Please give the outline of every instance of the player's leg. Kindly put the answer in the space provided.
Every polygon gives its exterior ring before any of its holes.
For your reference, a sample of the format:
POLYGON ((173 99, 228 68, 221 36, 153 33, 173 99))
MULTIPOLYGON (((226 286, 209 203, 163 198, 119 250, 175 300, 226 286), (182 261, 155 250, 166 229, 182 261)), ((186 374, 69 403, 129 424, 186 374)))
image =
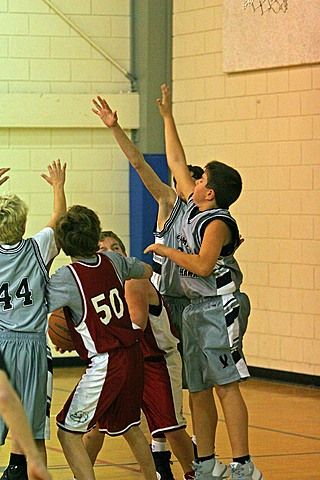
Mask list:
POLYGON ((78 480, 95 480, 95 477, 91 461, 82 440, 82 434, 78 433, 72 433, 58 428, 58 438, 61 444, 64 454, 69 465, 73 473, 74 477, 78 480))
POLYGON ((173 431, 167 431, 166 436, 170 444, 173 453, 178 460, 183 470, 185 479, 193 478, 192 471, 192 462, 194 459, 194 451, 192 442, 188 434, 185 429, 181 429, 173 431))
POLYGON ((230 443, 233 455, 233 461, 230 465, 232 472, 231 479, 242 478, 250 480, 255 479, 262 480, 263 478, 261 473, 253 463, 249 454, 248 435, 248 411, 240 390, 238 382, 234 382, 228 385, 216 386, 216 391, 220 401, 224 414, 230 443))
POLYGON ((171 467, 172 463, 171 458, 171 452, 168 448, 165 436, 161 437, 157 436, 153 436, 151 443, 151 448, 153 459, 155 464, 156 470, 161 476, 161 480, 174 480, 173 471, 172 473, 171 467))
POLYGON ((184 312, 184 355, 188 385, 191 393, 193 427, 197 442, 198 457, 196 459, 194 465, 194 469, 196 473, 196 478, 200 480, 208 480, 214 478, 221 480, 228 478, 230 471, 229 467, 218 461, 215 457, 215 439, 217 423, 217 411, 213 394, 214 378, 216 367, 216 361, 212 362, 212 344, 216 341, 221 342, 220 338, 216 339, 217 335, 215 327, 213 323, 211 308, 211 302, 205 303, 201 302, 198 304, 193 304, 186 308, 184 312), (200 337, 199 332, 207 332, 200 337))
POLYGON ((96 425, 96 427, 88 432, 83 436, 83 442, 84 444, 91 461, 91 462, 93 466, 99 453, 102 448, 104 441, 104 439, 105 435, 99 431, 98 425, 96 425))
POLYGON ((162 480, 173 480, 174 478, 171 468, 171 452, 168 450, 164 435, 169 439, 170 445, 172 440, 173 451, 181 465, 186 478, 192 473, 192 463, 194 459, 192 442, 185 430, 186 425, 186 421, 182 413, 181 361, 180 353, 175 349, 166 354, 164 357, 159 357, 158 361, 149 361, 145 358, 145 378, 142 409, 145 415, 152 438, 151 448, 157 471, 161 474, 162 480))
MULTIPOLYGON (((233 461, 230 466, 232 471, 231 479, 240 477, 250 480, 253 479, 262 480, 262 475, 253 463, 249 454, 248 435, 248 413, 246 405, 241 393, 239 384, 237 380, 248 377, 249 375, 242 350, 242 338, 246 330, 250 308, 250 303, 248 298, 245 293, 235 292, 232 297, 233 305, 233 312, 238 314, 233 316, 234 320, 234 324, 228 324, 229 341, 233 354, 229 358, 234 360, 234 368, 238 373, 238 379, 233 378, 229 381, 224 381, 222 385, 216 385, 216 391, 223 409, 233 456, 233 461)), ((231 294, 225 300, 223 296, 223 304, 230 304, 230 300, 231 294)))
POLYGON ((193 409, 193 422, 195 430, 195 434, 197 439, 197 448, 199 457, 205 457, 214 453, 214 449, 217 420, 217 412, 212 390, 211 388, 200 392, 190 393, 192 399, 193 409))
POLYGON ((47 465, 47 454, 45 440, 43 439, 38 439, 40 440, 35 440, 36 444, 42 459, 45 465, 47 465))
MULTIPOLYGON (((46 415, 47 411, 50 411, 50 405, 47 405, 47 398, 50 398, 47 387, 48 375, 48 355, 46 341, 46 335, 41 333, 25 333, 21 334, 16 332, 1 332, 1 338, 2 352, 6 362, 10 367, 9 371, 12 385, 17 392, 25 409, 28 420, 41 455, 44 462, 46 462, 45 438, 49 438, 50 429, 49 428, 50 420, 46 415), (19 371, 19 375, 15 374, 19 371)), ((27 480, 27 468, 26 459, 22 452, 18 443, 13 440, 10 458, 8 467, 5 469, 1 478, 4 480, 27 480)), ((6 436, 7 432, 6 428, 0 419, 0 440, 6 436)), ((50 386, 52 390, 52 382, 50 386)))
POLYGON ((233 457, 241 457, 249 454, 248 440, 248 413, 247 408, 240 391, 238 382, 234 382, 230 384, 220 386, 216 384, 216 391, 223 410, 227 428, 232 451, 233 453, 233 457))
MULTIPOLYGON (((171 453, 168 449, 165 435, 161 432, 161 428, 177 424, 175 417, 173 405, 171 398, 169 378, 165 360, 163 356, 159 356, 157 361, 151 361, 145 358, 144 367, 144 385, 142 405, 142 409, 145 415, 150 432, 152 436, 151 449, 154 462, 156 467, 156 471, 161 475, 161 480, 175 480, 171 468, 171 453), (171 402, 167 402, 170 398, 171 402)), ((181 371, 180 373, 180 382, 181 380, 181 371)))
POLYGON ((145 480, 156 480, 159 478, 156 473, 155 466, 151 452, 146 438, 141 430, 139 426, 132 426, 124 435, 124 437, 131 449, 131 450, 140 466, 143 476, 145 480))

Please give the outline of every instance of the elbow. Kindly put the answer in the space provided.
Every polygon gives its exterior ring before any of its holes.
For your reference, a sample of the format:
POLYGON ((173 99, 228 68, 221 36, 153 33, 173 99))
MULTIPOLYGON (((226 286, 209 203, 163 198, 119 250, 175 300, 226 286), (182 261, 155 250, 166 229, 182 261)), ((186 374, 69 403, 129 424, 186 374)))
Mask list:
POLYGON ((153 274, 153 270, 151 266, 148 264, 144 263, 144 269, 143 276, 140 278, 145 279, 149 279, 151 278, 153 274))
POLYGON ((146 274, 148 279, 150 279, 151 278, 153 274, 153 270, 151 266, 149 265, 147 265, 146 274))
POLYGON ((205 277, 209 276, 212 272, 212 268, 210 266, 206 265, 199 265, 194 273, 196 273, 198 276, 205 277))

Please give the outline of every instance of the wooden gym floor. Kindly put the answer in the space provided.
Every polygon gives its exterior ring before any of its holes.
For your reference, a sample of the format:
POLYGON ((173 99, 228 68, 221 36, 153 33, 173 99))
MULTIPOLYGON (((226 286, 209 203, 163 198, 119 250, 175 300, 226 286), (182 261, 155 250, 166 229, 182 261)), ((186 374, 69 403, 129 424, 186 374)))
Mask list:
MULTIPOLYGON (((249 430, 251 453, 255 462, 262 472, 265 480, 319 480, 320 460, 320 390, 316 388, 309 388, 254 379, 242 384, 241 388, 249 410, 249 430)), ((48 460, 48 468, 54 480, 67 480, 72 478, 72 474, 67 464, 56 436, 55 417, 83 370, 80 366, 71 368, 56 368, 54 372, 54 387, 51 417, 51 440, 47 442, 48 460)), ((116 480, 137 480, 142 478, 134 458, 122 437, 112 438, 106 437, 103 449, 100 453, 95 469, 97 480, 111 479, 116 480)), ((218 401, 219 419, 216 446, 220 461, 230 462, 230 449, 226 432, 226 428, 218 401)), ((0 472, 6 467, 10 449, 10 436, 5 446, 0 449, 0 472)), ((172 458, 174 463, 172 467, 176 480, 182 480, 182 471, 176 460, 172 458)), ((191 422, 186 393, 184 393, 185 413, 190 430, 191 422)), ((142 427, 149 440, 146 422, 142 421, 142 427)))

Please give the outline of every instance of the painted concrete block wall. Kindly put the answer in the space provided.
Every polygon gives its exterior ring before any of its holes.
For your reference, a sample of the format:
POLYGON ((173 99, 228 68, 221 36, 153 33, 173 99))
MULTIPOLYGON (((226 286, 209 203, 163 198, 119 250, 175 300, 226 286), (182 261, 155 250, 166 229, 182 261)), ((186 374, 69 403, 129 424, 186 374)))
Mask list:
MULTIPOLYGON (((174 112, 179 132, 186 151, 188 162, 204 166, 209 161, 215 159, 228 163, 241 171, 244 186, 242 195, 231 211, 237 219, 245 241, 236 254, 244 274, 244 289, 251 298, 252 312, 245 340, 245 350, 248 363, 255 366, 319 376, 320 329, 319 325, 320 297, 319 287, 320 271, 320 153, 320 65, 301 66, 255 71, 248 73, 224 74, 222 70, 222 26, 223 0, 175 0, 173 22, 173 90, 174 112)), ((280 48, 271 42, 270 48, 280 48)))
MULTIPOLYGON (((99 213, 104 227, 118 230, 128 245, 129 229, 128 164, 107 129, 81 128, 51 128, 28 128, 28 112, 21 101, 19 112, 22 118, 19 128, 0 128, 0 166, 11 166, 10 181, 1 189, 13 191, 22 196, 30 206, 27 235, 34 233, 46 223, 52 208, 52 197, 50 188, 39 175, 53 159, 59 158, 68 163, 67 182, 66 186, 68 205, 81 202, 99 213)), ((0 94, 51 94, 72 95, 89 94, 93 97, 97 94, 107 95, 130 91, 130 81, 112 65, 42 0, 4 0, 0 4, 0 94)), ((130 0, 81 0, 77 1, 55 0, 53 4, 88 37, 126 70, 130 69, 130 0)), ((65 261, 61 255, 55 263, 59 265, 65 261)), ((87 106, 89 113, 91 109, 90 101, 87 106)))
MULTIPOLYGON (((19 128, 0 128, 0 166, 11 166, 10 181, 0 188, 2 192, 10 190, 20 195, 30 207, 27 229, 27 235, 32 235, 47 223, 52 209, 52 195, 50 188, 40 176, 52 160, 59 158, 68 164, 66 189, 68 205, 79 203, 94 209, 100 216, 103 227, 117 231, 129 247, 129 191, 127 163, 107 129, 84 128, 29 128, 26 120, 26 127, 22 123, 19 128)), ((0 94, 72 94, 76 97, 80 94, 89 94, 93 97, 97 94, 107 95, 130 91, 130 81, 103 57, 50 8, 43 0, 0 0, 0 94)), ((53 4, 88 37, 127 71, 130 64, 130 0, 53 0, 53 4)), ((53 264, 53 270, 69 260, 61 254, 53 264)), ((20 110, 21 117, 28 117, 28 112, 21 103, 20 110)), ((118 105, 111 105, 115 110, 118 105)), ((89 103, 88 112, 92 109, 89 103)))

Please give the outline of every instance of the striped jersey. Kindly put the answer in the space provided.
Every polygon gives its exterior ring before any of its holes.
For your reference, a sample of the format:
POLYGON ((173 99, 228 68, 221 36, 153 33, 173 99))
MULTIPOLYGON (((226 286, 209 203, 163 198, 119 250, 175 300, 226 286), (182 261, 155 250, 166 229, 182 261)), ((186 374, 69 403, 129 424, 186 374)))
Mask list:
POLYGON ((180 280, 186 296, 190 298, 223 295, 229 294, 239 289, 242 282, 242 274, 238 264, 233 255, 234 251, 238 246, 240 241, 239 232, 236 222, 227 209, 223 209, 219 208, 199 211, 191 196, 181 222, 181 230, 178 236, 178 249, 189 254, 198 254, 200 250, 206 228, 208 224, 217 219, 226 223, 230 230, 232 238, 231 243, 223 247, 217 262, 211 274, 205 277, 199 276, 185 269, 179 267, 180 280))
POLYGON ((47 265, 58 254, 54 238, 54 232, 50 227, 46 227, 37 234, 31 238, 23 239, 14 245, 0 245, 0 328, 12 331, 21 332, 47 332, 47 306, 45 298, 45 288, 49 279, 48 276, 47 265))
MULTIPOLYGON (((154 254, 153 257, 153 268, 154 272, 152 278, 152 282, 162 295, 165 295, 175 297, 186 297, 181 286, 178 266, 167 258, 154 254)), ((154 232, 155 239, 155 243, 160 243, 175 249, 178 249, 178 238, 181 228, 181 224, 186 208, 186 204, 177 196, 173 209, 162 230, 158 230, 157 225, 154 232)))

